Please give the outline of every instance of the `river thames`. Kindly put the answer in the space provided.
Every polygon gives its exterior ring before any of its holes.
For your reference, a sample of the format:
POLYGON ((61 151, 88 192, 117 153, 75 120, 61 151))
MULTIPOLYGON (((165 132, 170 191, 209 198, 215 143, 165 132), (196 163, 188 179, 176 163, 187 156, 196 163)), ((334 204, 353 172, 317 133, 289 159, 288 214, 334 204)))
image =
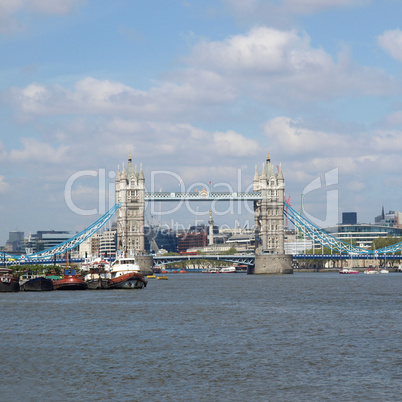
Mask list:
POLYGON ((394 273, 379 275, 340 275, 336 273, 297 273, 284 276, 257 276, 242 274, 171 274, 168 281, 151 279, 144 290, 69 291, 1 293, 1 401, 67 401, 90 400, 137 401, 391 401, 401 400, 402 368, 402 331, 401 296, 402 274, 394 273))

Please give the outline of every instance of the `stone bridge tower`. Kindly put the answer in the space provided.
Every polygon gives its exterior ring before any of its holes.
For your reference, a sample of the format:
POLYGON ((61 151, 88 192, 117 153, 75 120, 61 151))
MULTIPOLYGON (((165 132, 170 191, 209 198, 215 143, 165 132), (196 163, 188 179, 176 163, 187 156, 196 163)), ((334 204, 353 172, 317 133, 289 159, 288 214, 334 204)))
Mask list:
POLYGON ((281 166, 279 166, 276 173, 268 155, 261 174, 258 174, 257 169, 254 176, 253 185, 253 190, 261 193, 263 199, 254 202, 255 225, 255 239, 256 247, 255 266, 250 273, 259 274, 267 274, 272 273, 277 274, 288 273, 292 273, 292 257, 284 254, 284 191, 285 187, 284 178, 281 166))
POLYGON ((135 257, 136 262, 140 265, 141 271, 147 274, 152 273, 152 268, 153 262, 151 256, 145 255, 144 238, 145 229, 144 224, 145 200, 145 179, 141 164, 140 172, 137 171, 137 166, 133 167, 131 156, 130 154, 126 169, 124 165, 121 172, 119 167, 116 179, 116 203, 121 205, 117 213, 117 255, 125 257, 135 257))

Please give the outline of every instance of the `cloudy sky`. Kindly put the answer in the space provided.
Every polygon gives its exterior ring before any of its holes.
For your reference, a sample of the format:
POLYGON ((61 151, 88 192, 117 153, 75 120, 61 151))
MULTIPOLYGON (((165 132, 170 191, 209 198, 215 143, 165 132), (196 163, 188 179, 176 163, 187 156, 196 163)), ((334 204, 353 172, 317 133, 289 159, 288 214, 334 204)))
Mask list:
MULTIPOLYGON (((80 230, 97 219, 110 203, 115 173, 132 152, 133 164, 143 164, 147 188, 156 191, 200 190, 207 185, 212 191, 246 189, 252 181, 256 164, 259 172, 269 150, 273 164, 282 166, 286 182, 286 194, 295 209, 300 211, 300 199, 303 192, 306 215, 330 224, 338 222, 342 212, 357 211, 359 222, 372 222, 383 206, 387 210, 401 210, 402 96, 402 3, 397 0, 0 0, 0 244, 5 244, 9 231, 20 230, 27 234, 42 230, 80 230)), ((244 223, 253 216, 245 208, 221 206, 214 219, 220 224, 244 223)), ((189 224, 195 217, 185 206, 179 210, 159 217, 163 222, 189 224)), ((155 219, 154 215, 169 208, 164 205, 147 209, 147 220, 155 219)), ((202 220, 211 206, 192 207, 202 220)))

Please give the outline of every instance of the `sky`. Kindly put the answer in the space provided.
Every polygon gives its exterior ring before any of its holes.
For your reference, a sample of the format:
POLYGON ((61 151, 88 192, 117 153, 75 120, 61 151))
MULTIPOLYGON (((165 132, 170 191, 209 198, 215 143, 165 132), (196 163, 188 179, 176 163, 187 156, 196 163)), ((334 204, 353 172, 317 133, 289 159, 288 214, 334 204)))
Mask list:
MULTIPOLYGON (((272 163, 283 168, 286 197, 295 210, 300 211, 302 195, 304 214, 319 226, 326 227, 340 222, 342 212, 357 212, 358 222, 372 222, 382 209, 400 211, 402 190, 401 164, 402 144, 402 1, 396 0, 104 0, 0 0, 0 246, 6 242, 10 231, 24 231, 26 236, 39 230, 59 230, 80 231, 98 219, 114 202, 114 177, 131 156, 138 170, 143 167, 148 191, 199 191, 204 187, 212 191, 250 190, 256 166, 260 173, 269 152, 272 163)), ((211 208, 217 225, 253 226, 252 206, 222 204, 176 205, 147 205, 146 221, 185 226, 200 220, 207 221, 211 208)))

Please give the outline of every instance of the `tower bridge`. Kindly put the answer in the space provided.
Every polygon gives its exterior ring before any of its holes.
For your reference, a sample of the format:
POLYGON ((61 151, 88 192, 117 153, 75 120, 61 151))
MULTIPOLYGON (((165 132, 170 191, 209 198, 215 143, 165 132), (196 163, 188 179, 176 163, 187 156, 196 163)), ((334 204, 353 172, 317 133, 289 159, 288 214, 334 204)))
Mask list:
MULTIPOLYGON (((331 254, 331 258, 346 258, 351 255, 362 255, 368 258, 376 258, 382 254, 394 254, 402 249, 402 242, 373 251, 361 248, 335 238, 314 225, 294 210, 284 199, 285 181, 280 165, 275 173, 269 154, 260 174, 255 170, 252 192, 214 192, 204 189, 199 192, 146 192, 142 164, 139 171, 133 167, 131 154, 128 159, 127 167, 119 168, 116 178, 116 204, 103 216, 84 230, 66 241, 49 249, 25 256, 17 256, 3 253, 3 258, 31 261, 48 261, 63 253, 76 247, 96 232, 117 212, 117 250, 120 255, 135 256, 144 274, 151 273, 154 262, 163 263, 195 258, 214 259, 240 263, 248 265, 248 273, 257 274, 285 274, 292 273, 292 256, 284 254, 284 219, 285 215, 296 227, 313 240, 340 253, 339 257, 331 254), (152 257, 144 251, 144 223, 145 203, 156 201, 252 201, 254 206, 255 240, 255 255, 219 256, 200 256, 152 257)), ((324 258, 317 255, 308 255, 309 258, 324 258)), ((308 256, 299 255, 295 259, 306 258, 308 256)))
POLYGON ((292 257, 284 254, 284 178, 281 166, 276 173, 268 155, 260 175, 255 169, 252 192, 211 192, 205 189, 194 192, 145 192, 145 180, 141 164, 140 172, 133 166, 130 154, 126 168, 124 164, 121 172, 119 167, 116 179, 116 202, 120 207, 117 212, 117 249, 122 255, 133 256, 142 264, 145 271, 151 269, 153 262, 153 257, 145 255, 144 246, 144 214, 146 201, 252 201, 254 205, 254 216, 256 232, 255 238, 256 250, 254 258, 254 264, 249 264, 249 273, 258 274, 285 274, 292 273, 292 257))

